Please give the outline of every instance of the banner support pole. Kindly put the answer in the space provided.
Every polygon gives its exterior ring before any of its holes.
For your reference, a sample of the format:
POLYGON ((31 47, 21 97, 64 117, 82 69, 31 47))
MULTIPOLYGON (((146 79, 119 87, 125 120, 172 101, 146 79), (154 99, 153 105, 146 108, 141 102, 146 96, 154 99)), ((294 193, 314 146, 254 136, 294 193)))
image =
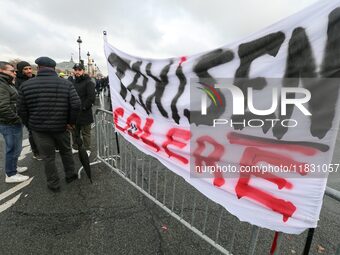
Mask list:
POLYGON ((104 29, 103 34, 103 38, 106 43, 107 41, 107 33, 104 29))
POLYGON ((309 229, 305 245, 303 253, 303 255, 308 255, 310 250, 314 234, 314 232, 315 228, 309 228, 309 229))

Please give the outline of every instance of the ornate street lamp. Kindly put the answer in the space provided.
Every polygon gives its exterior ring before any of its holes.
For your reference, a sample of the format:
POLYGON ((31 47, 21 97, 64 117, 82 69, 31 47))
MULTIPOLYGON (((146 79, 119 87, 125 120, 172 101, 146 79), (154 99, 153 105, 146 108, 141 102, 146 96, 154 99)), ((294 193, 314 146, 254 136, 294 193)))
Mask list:
POLYGON ((79 63, 81 63, 81 45, 82 41, 79 35, 77 41, 77 42, 79 45, 79 63))
POLYGON ((91 66, 90 61, 90 54, 91 53, 87 52, 88 62, 88 74, 90 74, 90 64, 91 66))

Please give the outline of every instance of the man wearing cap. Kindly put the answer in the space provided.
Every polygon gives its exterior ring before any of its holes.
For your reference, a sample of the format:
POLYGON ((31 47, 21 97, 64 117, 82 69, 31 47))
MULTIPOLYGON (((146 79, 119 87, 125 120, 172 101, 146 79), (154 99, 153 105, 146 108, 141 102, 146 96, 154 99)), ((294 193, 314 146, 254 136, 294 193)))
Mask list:
MULTIPOLYGON (((89 156, 91 152, 91 123, 93 123, 92 105, 94 104, 95 100, 95 85, 92 81, 89 75, 85 74, 84 67, 82 64, 75 64, 73 68, 75 77, 74 84, 76 90, 80 98, 81 102, 81 110, 77 119, 77 125, 80 130, 81 135, 84 143, 84 146, 89 156)), ((73 153, 77 152, 78 147, 74 140, 73 143, 73 153)))
MULTIPOLYGON (((17 63, 17 75, 15 81, 15 85, 18 90, 22 83, 36 76, 32 73, 32 67, 29 63, 25 61, 22 61, 17 63)), ((31 149, 33 153, 33 158, 37 160, 42 160, 40 156, 39 157, 39 152, 37 146, 35 142, 31 131, 29 129, 29 141, 31 149)))
POLYGON ((49 189, 55 192, 60 190, 59 178, 55 163, 55 148, 58 147, 63 164, 66 182, 69 183, 77 179, 70 143, 70 139, 68 130, 72 128, 76 121, 80 107, 80 100, 72 84, 68 81, 59 77, 55 70, 56 63, 53 59, 46 57, 40 57, 34 61, 38 66, 38 72, 36 77, 28 80, 21 85, 19 92, 19 113, 23 122, 32 132, 37 145, 44 162, 45 172, 47 180, 47 185, 49 189))
POLYGON ((0 132, 3 136, 5 141, 5 153, 6 151, 5 160, 5 170, 6 174, 5 181, 7 183, 14 183, 26 181, 29 177, 20 174, 27 170, 27 167, 17 167, 17 163, 22 149, 22 124, 20 119, 17 113, 17 100, 18 94, 16 89, 13 85, 13 80, 16 76, 14 67, 8 62, 0 61, 0 132))

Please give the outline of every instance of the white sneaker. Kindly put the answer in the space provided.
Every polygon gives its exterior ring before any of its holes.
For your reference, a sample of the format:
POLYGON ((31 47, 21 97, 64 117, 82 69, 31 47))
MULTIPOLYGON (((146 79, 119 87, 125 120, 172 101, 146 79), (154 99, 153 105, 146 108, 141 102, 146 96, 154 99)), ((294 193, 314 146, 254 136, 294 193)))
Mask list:
POLYGON ((18 165, 17 170, 18 173, 23 173, 27 171, 29 169, 26 167, 19 167, 18 165))
POLYGON ((16 183, 23 182, 29 179, 29 176, 22 175, 17 173, 18 174, 8 177, 6 174, 5 182, 8 183, 16 183))
POLYGON ((91 154, 91 151, 90 150, 86 150, 86 151, 88 155, 88 158, 91 154))
POLYGON ((78 153, 78 150, 76 150, 72 148, 72 152, 73 154, 78 153))

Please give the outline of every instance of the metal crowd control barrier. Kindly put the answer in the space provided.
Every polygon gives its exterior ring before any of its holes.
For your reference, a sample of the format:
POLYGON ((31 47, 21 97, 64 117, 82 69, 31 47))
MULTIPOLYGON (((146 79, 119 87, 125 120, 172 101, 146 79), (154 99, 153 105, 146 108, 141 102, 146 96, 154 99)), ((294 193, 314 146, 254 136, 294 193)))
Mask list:
MULTIPOLYGON (((224 208, 208 199, 181 178, 167 169, 157 160, 139 151, 131 144, 124 139, 119 139, 120 135, 115 130, 112 118, 112 112, 105 110, 97 109, 95 115, 95 127, 97 147, 96 158, 92 165, 103 163, 109 168, 129 183, 166 212, 204 240, 210 244, 223 254, 280 254, 280 245, 285 235, 275 232, 263 229, 240 221, 234 216, 227 212, 224 208), (257 244, 261 242, 260 246, 257 244)), ((314 229, 310 229, 306 242, 306 235, 296 238, 289 238, 299 243, 300 250, 296 250, 296 254, 308 254, 313 235, 314 229)), ((340 202, 340 192, 327 188, 326 194, 340 202)), ((286 246, 290 239, 287 237, 284 241, 286 246)), ((340 246, 336 254, 340 255, 340 246)), ((78 171, 79 179, 82 168, 78 171)))

